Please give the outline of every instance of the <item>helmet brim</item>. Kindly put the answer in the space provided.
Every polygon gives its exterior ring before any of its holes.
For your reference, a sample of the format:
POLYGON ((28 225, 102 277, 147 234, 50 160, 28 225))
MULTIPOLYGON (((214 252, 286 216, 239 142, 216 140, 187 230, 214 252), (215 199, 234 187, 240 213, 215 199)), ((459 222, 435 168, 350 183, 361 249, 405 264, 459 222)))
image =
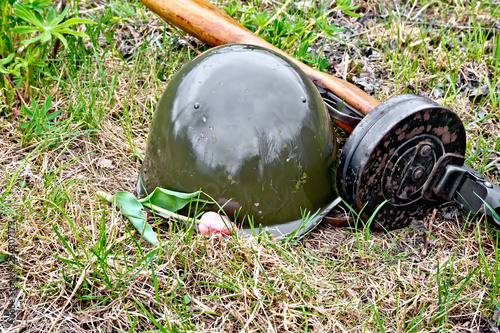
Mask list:
POLYGON ((274 225, 268 225, 262 228, 257 225, 252 228, 246 228, 242 229, 243 234, 248 237, 258 236, 260 234, 268 234, 274 236, 274 238, 278 239, 286 237, 300 238, 304 236, 315 228, 331 210, 341 202, 341 198, 337 197, 334 201, 317 211, 317 213, 305 212, 303 218, 288 222, 274 225))

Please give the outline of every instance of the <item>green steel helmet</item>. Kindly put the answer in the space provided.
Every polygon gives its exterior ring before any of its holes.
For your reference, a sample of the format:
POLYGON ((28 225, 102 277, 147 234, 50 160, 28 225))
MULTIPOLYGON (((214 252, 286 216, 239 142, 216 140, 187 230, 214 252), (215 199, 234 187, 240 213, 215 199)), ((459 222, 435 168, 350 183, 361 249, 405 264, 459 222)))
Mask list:
MULTIPOLYGON (((221 46, 208 50, 181 68, 171 80, 162 96, 152 121, 144 160, 137 185, 138 196, 143 198, 157 187, 183 192, 202 191, 212 197, 231 219, 248 235, 264 230, 278 237, 289 234, 300 236, 315 226, 340 200, 336 186, 337 145, 335 136, 324 104, 312 81, 294 64, 281 55, 261 47, 237 44, 221 46)), ((212 205, 205 210, 215 210, 212 205)))

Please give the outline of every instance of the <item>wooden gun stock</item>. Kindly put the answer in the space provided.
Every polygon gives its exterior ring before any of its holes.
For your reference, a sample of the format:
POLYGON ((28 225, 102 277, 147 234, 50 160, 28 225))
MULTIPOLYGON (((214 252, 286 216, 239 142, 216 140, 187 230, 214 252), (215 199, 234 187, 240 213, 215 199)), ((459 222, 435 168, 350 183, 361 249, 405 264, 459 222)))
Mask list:
MULTIPOLYGON (((330 91, 359 111, 365 114, 381 103, 352 84, 312 68, 299 61, 251 32, 238 23, 218 8, 205 0, 139 0, 162 18, 209 45, 214 46, 229 44, 252 44, 270 49, 281 54, 299 66, 311 79, 316 85, 330 91)), ((337 125, 349 133, 352 133, 352 126, 336 121, 337 125)))

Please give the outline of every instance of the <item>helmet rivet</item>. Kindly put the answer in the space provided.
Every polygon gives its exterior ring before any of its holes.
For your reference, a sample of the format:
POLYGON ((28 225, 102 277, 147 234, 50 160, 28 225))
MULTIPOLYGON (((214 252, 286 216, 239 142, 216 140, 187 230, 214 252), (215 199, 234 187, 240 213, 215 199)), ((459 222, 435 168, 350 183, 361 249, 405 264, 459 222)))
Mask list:
POLYGON ((195 110, 196 109, 199 109, 200 105, 197 101, 194 105, 195 110))
POLYGON ((301 96, 301 99, 304 104, 306 102, 306 98, 303 96, 301 96))

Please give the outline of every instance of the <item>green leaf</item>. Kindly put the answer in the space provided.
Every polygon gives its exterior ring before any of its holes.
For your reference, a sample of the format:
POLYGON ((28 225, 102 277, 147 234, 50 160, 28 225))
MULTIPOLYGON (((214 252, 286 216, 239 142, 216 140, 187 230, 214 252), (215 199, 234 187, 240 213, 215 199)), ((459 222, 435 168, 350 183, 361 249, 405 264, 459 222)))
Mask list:
POLYGON ((77 30, 72 30, 68 28, 65 28, 59 29, 59 25, 57 28, 57 33, 64 34, 69 34, 73 35, 78 36, 88 37, 88 35, 82 32, 76 31, 77 30))
POLYGON ((91 25, 96 23, 88 19, 78 18, 72 18, 62 23, 57 26, 58 28, 62 28, 70 26, 76 24, 87 24, 91 25))
POLYGON ((190 193, 186 193, 178 192, 157 187, 151 194, 144 198, 138 201, 147 207, 151 209, 150 205, 156 206, 171 212, 175 212, 180 209, 186 206, 189 202, 196 201, 204 203, 212 203, 212 202, 204 200, 197 198, 201 192, 201 191, 190 193))
POLYGON ((31 44, 41 39, 42 35, 38 35, 37 37, 31 39, 25 40, 24 40, 20 43, 27 45, 31 44))
POLYGON ((56 25, 63 20, 69 9, 69 6, 66 6, 60 15, 54 19, 50 22, 50 26, 52 27, 56 25))
POLYGON ((68 43, 65 37, 61 34, 57 32, 53 31, 52 34, 59 39, 63 43, 66 48, 68 47, 68 43))
POLYGON ((45 130, 46 129, 53 131, 57 130, 57 127, 52 126, 50 123, 49 124, 48 122, 44 123, 45 130))
POLYGON ((14 14, 21 18, 22 19, 35 25, 41 28, 45 27, 44 26, 42 22, 25 6, 17 2, 15 10, 14 8, 14 14))
POLYGON ((348 15, 352 17, 360 17, 361 15, 357 13, 355 13, 347 9, 344 9, 343 12, 348 15))
POLYGON ((9 256, 10 255, 4 254, 0 254, 0 263, 1 263, 7 260, 9 256))
POLYGON ((27 26, 19 26, 14 28, 10 31, 16 32, 14 33, 27 34, 35 32, 40 31, 42 29, 33 27, 27 26))
POLYGON ((33 114, 26 106, 22 105, 21 109, 23 113, 30 117, 31 118, 33 118, 33 114))
POLYGON ((20 18, 38 27, 34 28, 29 26, 20 26, 13 29, 14 32, 24 34, 30 34, 37 31, 41 32, 41 34, 35 37, 23 41, 20 43, 27 45, 37 42, 44 43, 48 42, 53 36, 59 39, 67 49, 68 43, 63 34, 68 34, 80 37, 88 37, 88 35, 82 32, 70 30, 67 27, 78 24, 95 24, 93 21, 81 18, 72 18, 60 24, 67 14, 70 6, 66 6, 62 12, 56 18, 56 14, 53 8, 49 10, 45 18, 41 16, 38 12, 32 12, 27 6, 17 3, 14 13, 20 18))
POLYGON ((30 63, 35 66, 42 67, 46 66, 46 63, 45 63, 41 61, 37 61, 30 63))
POLYGON ((13 49, 11 38, 5 34, 0 34, 0 57, 8 53, 14 53, 14 47, 13 49))
POLYGON ((47 16, 46 23, 47 21, 49 27, 50 25, 51 27, 52 23, 56 17, 55 12, 53 8, 51 8, 48 13, 47 16))
POLYGON ((262 27, 266 24, 269 19, 269 14, 267 10, 265 10, 262 14, 254 13, 253 18, 254 22, 256 23, 258 27, 262 27))
POLYGON ((50 114, 49 114, 44 118, 47 120, 51 120, 57 117, 61 112, 61 110, 58 110, 54 112, 50 114))
POLYGON ((0 65, 2 65, 6 64, 12 60, 14 56, 13 52, 12 54, 11 54, 5 58, 1 59, 0 60, 0 65))
POLYGON ((50 94, 46 99, 42 107, 42 108, 44 111, 45 114, 50 108, 52 100, 52 96, 50 94))
POLYGON ((70 30, 68 29, 63 29, 58 32, 71 35, 79 37, 89 37, 88 35, 82 32, 70 30))
POLYGON ((32 111, 33 115, 38 115, 40 114, 39 109, 37 102, 33 99, 31 101, 32 111))
POLYGON ((102 197, 108 201, 115 204, 119 208, 121 209, 123 215, 129 219, 129 220, 134 226, 143 236, 147 241, 153 245, 158 245, 158 241, 156 232, 154 232, 150 225, 145 222, 145 216, 142 210, 143 208, 142 204, 129 192, 121 191, 116 192, 115 195, 110 195, 104 192, 98 191, 98 195, 102 197))

